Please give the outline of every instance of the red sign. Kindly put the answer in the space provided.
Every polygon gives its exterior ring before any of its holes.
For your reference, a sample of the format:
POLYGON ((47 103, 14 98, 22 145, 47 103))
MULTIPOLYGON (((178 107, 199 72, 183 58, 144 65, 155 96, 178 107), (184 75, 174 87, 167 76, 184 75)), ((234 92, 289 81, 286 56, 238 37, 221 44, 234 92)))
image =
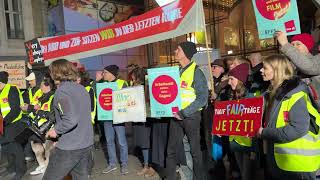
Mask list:
POLYGON ((179 0, 162 7, 156 8, 141 15, 133 17, 128 20, 109 26, 85 32, 71 34, 47 38, 39 38, 37 43, 26 43, 26 47, 30 62, 30 63, 35 62, 51 60, 62 58, 66 58, 69 60, 79 59, 89 57, 138 46, 167 39, 189 33, 191 32, 200 31, 204 28, 202 2, 197 0, 179 0), (39 43, 42 51, 41 58, 38 57, 39 50, 34 49, 40 47, 36 44, 39 43), (32 57, 37 55, 37 61, 32 57))
POLYGON ((250 137, 255 136, 258 130, 261 126, 263 114, 264 100, 262 96, 257 98, 251 98, 232 101, 219 101, 215 103, 213 122, 212 134, 221 135, 231 135, 248 136, 250 137))
POLYGON ((256 6, 261 15, 265 18, 271 20, 275 20, 279 19, 285 15, 287 13, 290 6, 290 0, 256 0, 256 6))
POLYGON ((101 106, 101 108, 107 111, 111 111, 112 109, 112 89, 110 88, 105 88, 107 89, 103 89, 99 95, 99 103, 101 106))
POLYGON ((167 75, 161 75, 154 80, 152 86, 152 93, 155 100, 161 104, 169 104, 173 102, 176 98, 178 94, 178 87, 176 81, 171 77, 167 75))

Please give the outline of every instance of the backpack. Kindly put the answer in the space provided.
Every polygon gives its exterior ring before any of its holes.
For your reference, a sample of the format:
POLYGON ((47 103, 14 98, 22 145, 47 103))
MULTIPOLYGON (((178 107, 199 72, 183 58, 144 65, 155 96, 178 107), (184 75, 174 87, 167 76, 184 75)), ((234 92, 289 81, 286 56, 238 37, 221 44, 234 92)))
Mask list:
POLYGON ((309 94, 310 99, 314 107, 320 112, 320 75, 318 76, 314 76, 310 78, 303 79, 303 80, 306 84, 308 88, 309 94))

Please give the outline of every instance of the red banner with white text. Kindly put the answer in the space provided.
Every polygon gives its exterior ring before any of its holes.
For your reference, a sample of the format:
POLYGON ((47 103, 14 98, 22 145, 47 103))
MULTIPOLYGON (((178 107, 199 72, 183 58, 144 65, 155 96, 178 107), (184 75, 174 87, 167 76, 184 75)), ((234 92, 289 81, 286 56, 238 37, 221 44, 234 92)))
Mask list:
POLYGON ((35 63, 45 61, 49 61, 61 58, 65 58, 72 61, 78 59, 95 56, 134 47, 159 41, 189 33, 203 30, 204 26, 204 16, 202 2, 201 0, 178 0, 165 6, 156 8, 143 14, 117 24, 85 32, 78 33, 47 38, 38 38, 36 43, 34 40, 26 43, 26 50, 30 63, 35 63), (41 50, 39 53, 39 45, 40 45, 41 50), (40 52, 42 56, 38 56, 40 52))
POLYGON ((219 101, 215 103, 213 122, 212 134, 219 135, 234 135, 251 137, 256 135, 257 132, 261 126, 262 120, 263 115, 264 101, 263 97, 256 98, 250 98, 238 100, 230 101, 219 101))

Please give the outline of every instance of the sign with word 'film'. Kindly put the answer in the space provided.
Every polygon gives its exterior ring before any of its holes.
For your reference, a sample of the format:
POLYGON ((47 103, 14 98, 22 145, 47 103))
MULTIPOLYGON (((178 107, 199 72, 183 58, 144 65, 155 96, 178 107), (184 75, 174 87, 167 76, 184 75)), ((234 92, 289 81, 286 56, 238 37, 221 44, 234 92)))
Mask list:
POLYGON ((214 107, 215 107, 214 112, 213 123, 212 134, 217 135, 234 135, 251 137, 256 135, 257 132, 261 126, 263 114, 264 100, 262 96, 257 98, 250 98, 238 100, 228 101, 216 101, 214 107))
POLYGON ((257 26, 259 34, 259 39, 272 38, 276 31, 282 31, 287 33, 288 35, 299 34, 301 33, 300 26, 299 15, 296 0, 252 0, 253 5, 256 18, 257 26))

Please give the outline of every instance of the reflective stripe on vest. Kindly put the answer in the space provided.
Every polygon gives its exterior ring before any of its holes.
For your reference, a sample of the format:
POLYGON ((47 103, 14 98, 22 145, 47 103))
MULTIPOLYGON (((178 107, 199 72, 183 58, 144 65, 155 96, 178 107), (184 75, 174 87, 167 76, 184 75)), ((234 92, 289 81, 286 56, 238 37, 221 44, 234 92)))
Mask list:
MULTIPOLYGON (((11 108, 9 104, 9 100, 8 98, 11 87, 15 85, 6 84, 2 90, 0 94, 0 100, 1 112, 4 119, 7 116, 11 110, 11 108)), ((11 122, 13 123, 21 119, 22 117, 22 112, 21 109, 19 115, 11 122)), ((21 94, 19 88, 17 88, 19 94, 20 106, 24 105, 23 104, 23 102, 21 94)))
MULTIPOLYGON (((96 103, 97 99, 96 101, 96 95, 94 91, 93 90, 94 96, 94 108, 92 112, 91 113, 91 118, 92 124, 96 123, 94 121, 96 114, 96 105, 97 101, 96 103)), ((85 88, 88 93, 89 93, 92 88, 91 86, 86 86, 85 88)))
POLYGON ((191 62, 191 64, 181 75, 180 81, 181 97, 181 101, 182 109, 184 109, 189 106, 192 102, 194 102, 196 98, 195 89, 191 87, 194 79, 194 76, 196 68, 196 64, 195 62, 191 62))
MULTIPOLYGON (((47 102, 43 103, 41 106, 40 110, 46 111, 50 112, 51 110, 51 104, 54 97, 54 95, 51 95, 47 102)), ((47 119, 43 118, 38 121, 38 126, 40 127, 43 123, 47 121, 47 119)))
MULTIPOLYGON (((279 168, 286 171, 301 172, 313 172, 319 169, 320 165, 320 142, 319 133, 314 135, 311 131, 307 131, 309 132, 304 136, 288 143, 274 143, 274 154, 276 163, 279 168)), ((320 116, 316 109, 312 105, 306 93, 302 91, 294 94, 288 99, 283 101, 281 104, 276 124, 276 128, 281 128, 287 125, 287 122, 285 122, 284 112, 290 112, 290 110, 298 100, 302 98, 305 100, 309 114, 315 117, 317 126, 320 126, 320 116)))
POLYGON ((30 103, 31 105, 35 105, 39 104, 39 99, 43 94, 44 93, 40 90, 42 89, 38 89, 33 96, 32 92, 32 88, 29 88, 28 92, 29 96, 30 103))

